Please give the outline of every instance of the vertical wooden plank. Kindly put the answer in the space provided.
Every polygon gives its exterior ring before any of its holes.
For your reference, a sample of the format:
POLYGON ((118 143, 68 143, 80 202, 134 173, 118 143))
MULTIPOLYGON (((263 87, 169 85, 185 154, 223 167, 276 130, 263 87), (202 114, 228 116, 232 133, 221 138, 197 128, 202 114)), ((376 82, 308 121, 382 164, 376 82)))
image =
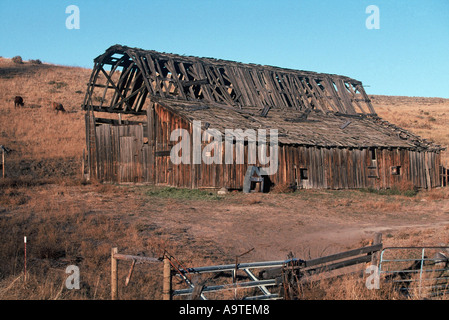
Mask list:
POLYGON ((201 128, 199 128, 195 126, 192 125, 194 124, 189 124, 189 131, 192 137, 190 147, 191 145, 191 184, 192 188, 198 188, 200 185, 200 173, 201 167, 200 169, 200 164, 195 164, 194 161, 196 150, 193 149, 193 141, 195 136, 196 136, 200 137, 200 142, 201 144, 201 128))
POLYGON ((133 182, 133 147, 134 137, 125 136, 120 138, 120 182, 133 182))
POLYGON ((134 181, 137 182, 142 182, 143 180, 143 153, 142 155, 143 147, 143 126, 141 125, 136 125, 134 126, 135 132, 135 136, 133 148, 134 164, 134 181))
POLYGON ((167 254, 164 254, 163 265, 164 263, 163 270, 163 290, 162 295, 163 300, 171 300, 172 298, 172 285, 171 268, 171 264, 167 254))
POLYGON ((282 167, 280 168, 282 172, 282 177, 281 184, 283 184, 283 185, 288 183, 287 180, 287 166, 288 162, 287 161, 286 147, 284 144, 282 147, 282 163, 281 161, 282 167))
POLYGON ((325 172, 326 188, 332 188, 332 168, 331 153, 329 148, 324 148, 324 158, 325 172))
POLYGON ((114 255, 118 253, 118 248, 115 247, 111 249, 111 300, 117 300, 118 296, 118 276, 117 259, 115 259, 114 255))
POLYGON ((110 167, 111 163, 110 151, 111 153, 110 138, 110 125, 104 125, 102 134, 103 136, 103 143, 102 147, 104 151, 103 152, 103 177, 104 181, 111 182, 111 177, 110 173, 111 169, 110 167))
POLYGON ((323 172, 323 188, 325 189, 329 188, 328 181, 329 181, 328 177, 328 173, 329 169, 327 157, 328 157, 328 149, 323 147, 322 149, 321 147, 321 152, 323 172))
POLYGON ((156 139, 155 132, 155 116, 156 116, 154 104, 151 104, 147 110, 147 116, 148 138, 148 174, 150 182, 155 183, 155 169, 156 171, 155 162, 155 144, 156 146, 155 137, 156 139))
POLYGON ((353 188, 354 186, 354 179, 355 181, 354 174, 354 168, 352 155, 354 150, 347 148, 345 150, 345 157, 346 169, 347 175, 346 184, 345 188, 353 188))
POLYGON ((298 148, 299 147, 296 146, 292 147, 293 154, 292 165, 294 170, 293 175, 293 180, 296 185, 297 188, 299 188, 299 173, 298 156, 298 148))
POLYGON ((368 178, 368 168, 367 168, 370 164, 369 154, 369 150, 367 148, 363 148, 362 151, 362 170, 363 174, 362 174, 365 187, 371 187, 370 182, 370 181, 368 178))
POLYGON ((425 151, 424 154, 425 169, 426 183, 426 188, 430 190, 432 188, 431 175, 429 163, 429 157, 428 152, 425 151))
POLYGON ((346 189, 348 188, 349 172, 347 155, 348 153, 348 149, 344 148, 342 148, 341 151, 341 161, 343 178, 342 181, 342 189, 346 189))
POLYGON ((411 172, 414 183, 417 187, 421 187, 421 184, 420 179, 418 173, 417 153, 416 151, 412 151, 410 152, 411 164, 411 172))
POLYGON ((304 167, 307 171, 307 180, 304 180, 304 187, 308 189, 312 188, 311 187, 311 177, 314 173, 313 174, 313 169, 311 165, 311 156, 310 147, 304 147, 304 152, 305 150, 304 156, 304 160, 305 164, 304 167))
POLYGON ((312 186, 313 188, 317 188, 318 181, 318 177, 319 173, 318 170, 317 151, 317 147, 312 147, 311 150, 311 166, 313 174, 314 175, 308 178, 311 179, 312 186))
POLYGON ((113 167, 113 171, 114 181, 120 182, 119 172, 120 164, 120 146, 119 139, 120 136, 119 131, 119 127, 115 126, 114 125, 111 129, 112 135, 112 139, 113 167))
POLYGON ((354 149, 353 151, 354 157, 353 161, 355 172, 355 188, 360 188, 362 187, 361 182, 361 176, 360 157, 360 153, 361 153, 359 149, 354 149))
POLYGON ((377 158, 378 170, 379 170, 381 179, 380 184, 378 188, 383 188, 385 189, 391 187, 389 184, 389 180, 387 174, 387 169, 386 171, 387 163, 389 163, 390 162, 389 157, 390 159, 390 154, 389 150, 385 149, 377 149, 376 152, 378 159, 377 158))
MULTIPOLYGON (((380 258, 380 252, 382 251, 378 251, 374 253, 373 252, 371 259, 371 265, 377 266, 379 262, 380 258)), ((382 233, 376 233, 374 238, 373 241, 373 245, 381 244, 382 242, 382 233)))
POLYGON ((330 177, 330 181, 331 189, 336 189, 337 187, 336 183, 337 175, 337 171, 335 159, 336 154, 335 153, 335 148, 331 148, 328 150, 329 154, 329 163, 330 173, 329 171, 330 177))

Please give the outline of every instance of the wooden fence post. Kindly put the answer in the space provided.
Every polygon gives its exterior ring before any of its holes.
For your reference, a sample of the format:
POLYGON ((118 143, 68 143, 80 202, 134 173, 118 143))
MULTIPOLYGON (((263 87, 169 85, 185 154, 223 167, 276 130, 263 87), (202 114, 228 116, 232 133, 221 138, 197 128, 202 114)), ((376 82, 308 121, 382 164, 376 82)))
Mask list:
MULTIPOLYGON (((371 261, 371 265, 375 265, 377 266, 379 262, 380 256, 381 249, 380 251, 374 252, 372 255, 371 261)), ((382 233, 376 233, 373 241, 373 245, 381 244, 382 242, 382 233)))
POLYGON ((117 290, 118 288, 118 276, 117 259, 113 256, 118 253, 118 249, 119 248, 115 247, 111 249, 111 299, 113 300, 117 300, 118 294, 117 290))
POLYGON ((163 281, 163 291, 162 296, 163 294, 163 300, 171 300, 172 286, 171 271, 171 267, 170 260, 166 254, 164 256, 163 281))
POLYGON ((2 149, 2 176, 4 180, 5 177, 5 151, 6 150, 2 149))
POLYGON ((82 173, 81 174, 81 179, 84 179, 85 177, 85 149, 83 149, 82 159, 81 168, 82 173))

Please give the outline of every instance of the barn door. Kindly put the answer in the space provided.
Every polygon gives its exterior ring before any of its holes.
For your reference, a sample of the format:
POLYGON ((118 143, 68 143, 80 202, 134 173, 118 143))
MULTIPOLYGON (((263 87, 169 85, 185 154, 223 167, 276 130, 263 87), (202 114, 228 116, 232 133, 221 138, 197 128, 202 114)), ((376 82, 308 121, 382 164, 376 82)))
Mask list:
POLYGON ((119 182, 143 182, 146 176, 144 163, 145 155, 144 157, 143 132, 141 126, 130 126, 126 128, 128 135, 124 136, 120 136, 119 159, 119 182))
POLYGON ((133 147, 134 137, 120 137, 119 164, 119 182, 133 182, 133 147))

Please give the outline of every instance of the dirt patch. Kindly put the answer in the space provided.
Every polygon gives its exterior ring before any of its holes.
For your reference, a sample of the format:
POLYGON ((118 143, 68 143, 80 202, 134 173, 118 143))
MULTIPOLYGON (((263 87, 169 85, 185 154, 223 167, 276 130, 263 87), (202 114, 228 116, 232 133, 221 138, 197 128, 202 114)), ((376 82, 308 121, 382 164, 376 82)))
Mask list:
MULTIPOLYGON (((146 187, 101 185, 71 186, 55 186, 35 187, 21 194, 29 199, 51 199, 64 214, 65 208, 82 207, 84 211, 93 212, 97 215, 118 219, 123 223, 135 226, 139 233, 135 235, 143 239, 160 238, 172 243, 182 256, 203 257, 222 256, 222 260, 230 259, 236 255, 251 248, 256 248, 247 258, 259 260, 283 259, 290 251, 300 256, 304 250, 322 252, 324 248, 335 250, 348 248, 372 236, 377 232, 389 233, 409 227, 424 228, 447 226, 449 211, 449 200, 427 200, 425 194, 413 198, 367 194, 360 191, 303 191, 290 194, 251 194, 233 193, 210 200, 192 200, 148 195, 146 187)), ((23 214, 33 206, 33 200, 24 205, 8 208, 8 213, 14 215, 23 214)), ((33 210, 40 210, 37 205, 33 210)))

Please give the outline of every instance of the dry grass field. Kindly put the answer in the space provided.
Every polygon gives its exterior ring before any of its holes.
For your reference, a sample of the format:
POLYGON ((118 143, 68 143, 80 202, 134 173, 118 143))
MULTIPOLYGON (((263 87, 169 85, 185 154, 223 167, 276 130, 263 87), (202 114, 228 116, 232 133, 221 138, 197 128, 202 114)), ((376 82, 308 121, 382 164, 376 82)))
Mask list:
MULTIPOLYGON (((432 245, 449 244, 449 190, 443 189, 413 193, 381 193, 351 190, 331 191, 327 190, 301 191, 292 193, 246 194, 235 192, 221 196, 208 191, 186 190, 140 185, 104 185, 81 180, 81 160, 85 142, 84 113, 80 108, 90 73, 88 69, 32 63, 15 64, 9 59, 0 58, 0 143, 13 151, 7 155, 5 168, 6 178, 0 181, 0 299, 52 299, 101 300, 110 298, 110 248, 117 246, 121 253, 159 257, 167 250, 187 266, 212 265, 235 262, 235 256, 255 248, 240 261, 284 260, 291 251, 298 258, 309 259, 365 245, 375 232, 383 232, 384 245, 432 245), (65 269, 69 264, 80 268, 81 289, 67 290, 65 269), (57 114, 49 107, 52 101, 61 102, 68 112, 57 114), (27 282, 24 281, 24 236, 27 236, 27 282), (16 95, 24 96, 25 106, 14 108, 13 100, 16 95)), ((372 96, 374 106, 381 117, 445 146, 449 145, 449 99, 372 96)), ((125 288, 124 281, 129 267, 129 263, 121 263, 119 269, 120 299, 160 299, 162 287, 162 265, 137 265, 130 285, 125 288)), ((359 279, 341 279, 333 285, 316 283, 303 297, 313 299, 402 299, 384 290, 368 290, 359 279)), ((444 155, 445 166, 449 166, 449 157, 444 155)))
MULTIPOLYGON (((446 147, 449 145, 449 100, 440 98, 408 97, 382 96, 371 96, 374 107, 379 116, 428 140, 446 147)), ((449 155, 446 151, 442 157, 443 163, 446 167, 449 165, 449 155)))

